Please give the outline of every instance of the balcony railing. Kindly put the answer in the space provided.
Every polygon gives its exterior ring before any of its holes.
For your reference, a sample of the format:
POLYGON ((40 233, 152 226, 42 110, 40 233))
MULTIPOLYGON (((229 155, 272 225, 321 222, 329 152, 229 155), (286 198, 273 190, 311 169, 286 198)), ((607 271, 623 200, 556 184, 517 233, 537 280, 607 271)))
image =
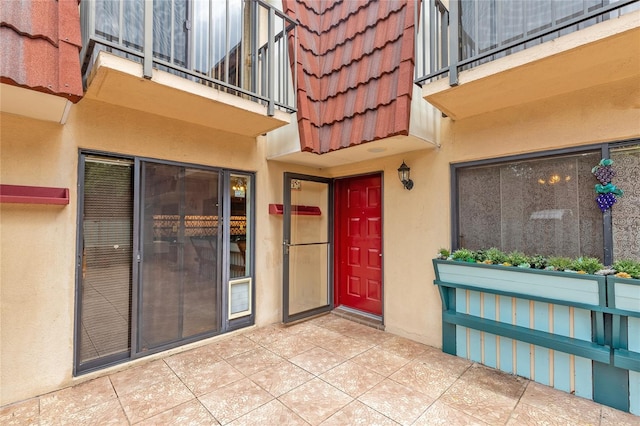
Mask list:
POLYGON ((508 55, 618 16, 640 9, 640 0, 537 0, 515 1, 489 0, 449 0, 449 10, 441 0, 424 0, 421 5, 416 1, 416 58, 415 83, 421 85, 448 76, 450 86, 457 86, 459 72, 508 55))
POLYGON ((289 49, 289 44, 297 46, 296 23, 280 11, 260 0, 87 0, 81 2, 81 16, 83 47, 81 54, 83 78, 85 82, 100 51, 106 51, 142 64, 144 77, 151 79, 154 68, 267 105, 267 115, 274 115, 275 108, 290 112, 296 111, 295 98, 296 72, 291 72, 290 64, 296 64, 295 49, 289 49))

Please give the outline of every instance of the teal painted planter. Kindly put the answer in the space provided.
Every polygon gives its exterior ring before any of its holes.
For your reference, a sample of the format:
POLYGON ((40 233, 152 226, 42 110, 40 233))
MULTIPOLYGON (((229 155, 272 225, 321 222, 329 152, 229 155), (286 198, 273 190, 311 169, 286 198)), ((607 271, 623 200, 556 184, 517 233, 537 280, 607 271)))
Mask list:
POLYGON ((635 414, 640 411, 640 312, 640 280, 628 280, 602 276, 440 260, 433 260, 436 277, 433 283, 438 286, 442 300, 443 351, 548 385, 635 414))
POLYGON ((436 276, 435 284, 444 283, 449 287, 462 288, 503 295, 572 306, 585 307, 606 307, 606 278, 602 276, 501 266, 497 265, 475 264, 471 263, 433 259, 436 276))
POLYGON ((620 278, 613 276, 607 276, 608 307, 619 310, 626 311, 634 316, 640 316, 640 279, 630 279, 620 278))

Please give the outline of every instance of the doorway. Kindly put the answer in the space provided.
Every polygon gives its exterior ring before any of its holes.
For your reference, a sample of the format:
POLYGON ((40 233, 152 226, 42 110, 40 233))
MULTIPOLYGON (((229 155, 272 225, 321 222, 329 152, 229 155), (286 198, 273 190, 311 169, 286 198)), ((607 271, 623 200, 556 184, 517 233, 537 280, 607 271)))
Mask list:
POLYGON ((333 199, 333 187, 331 179, 290 173, 284 173, 283 234, 283 322, 287 323, 328 311, 332 308, 333 290, 331 283, 332 233, 333 199))
POLYGON ((372 174, 335 180, 335 255, 334 259, 335 277, 335 307, 341 306, 381 318, 383 311, 382 238, 382 174, 372 174))

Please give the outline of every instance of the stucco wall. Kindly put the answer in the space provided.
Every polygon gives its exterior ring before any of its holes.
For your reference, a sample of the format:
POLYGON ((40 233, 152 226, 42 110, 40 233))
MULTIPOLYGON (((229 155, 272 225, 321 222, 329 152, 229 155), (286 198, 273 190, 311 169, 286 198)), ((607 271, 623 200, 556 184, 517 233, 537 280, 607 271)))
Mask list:
POLYGON ((600 142, 640 137, 640 90, 636 81, 624 80, 607 85, 501 111, 496 111, 456 122, 443 118, 441 138, 442 146, 367 162, 320 170, 266 160, 266 141, 262 136, 256 140, 85 99, 72 108, 67 124, 63 126, 6 114, 1 115, 0 180, 6 184, 70 187, 72 199, 67 207, 1 204, 1 253, 0 358, 1 405, 51 391, 94 376, 72 379, 77 197, 77 164, 79 147, 257 172, 256 203, 256 324, 264 325, 281 321, 281 296, 282 216, 268 215, 268 203, 282 203, 283 171, 335 177, 383 171, 384 232, 384 320, 388 331, 434 346, 441 345, 441 307, 430 260, 438 249, 450 245, 449 163, 600 142), (405 190, 397 179, 397 169, 403 159, 409 165, 415 185, 412 191, 405 190))

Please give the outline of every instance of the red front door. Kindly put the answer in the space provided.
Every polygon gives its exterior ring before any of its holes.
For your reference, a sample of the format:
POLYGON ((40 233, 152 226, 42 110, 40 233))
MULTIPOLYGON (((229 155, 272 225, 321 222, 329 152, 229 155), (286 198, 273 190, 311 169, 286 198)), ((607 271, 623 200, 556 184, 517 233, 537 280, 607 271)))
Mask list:
POLYGON ((382 239, 381 174, 335 180, 335 224, 336 306, 342 305, 377 315, 382 315, 382 239))

